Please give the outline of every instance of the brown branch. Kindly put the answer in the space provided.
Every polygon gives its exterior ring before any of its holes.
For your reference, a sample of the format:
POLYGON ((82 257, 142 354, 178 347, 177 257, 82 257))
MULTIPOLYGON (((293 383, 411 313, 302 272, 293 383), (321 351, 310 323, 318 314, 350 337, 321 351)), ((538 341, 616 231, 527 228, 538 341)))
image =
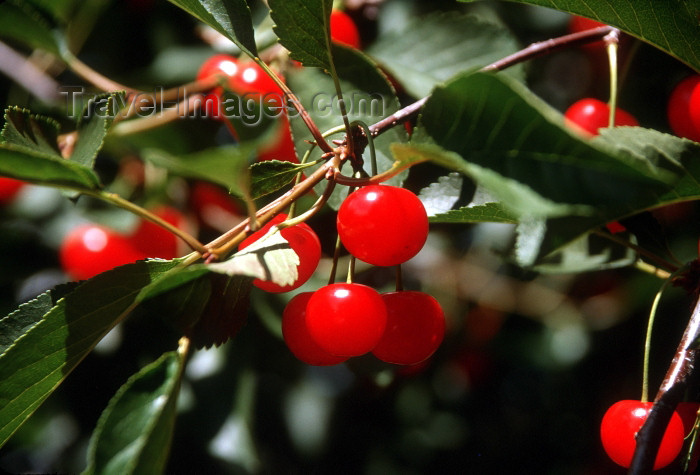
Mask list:
POLYGON ((654 404, 644 424, 637 434, 637 441, 635 453, 628 474, 635 475, 647 474, 652 472, 653 464, 666 428, 677 405, 681 400, 690 380, 695 368, 696 352, 695 343, 700 335, 700 299, 698 299, 690 319, 679 344, 675 355, 655 398, 654 404))

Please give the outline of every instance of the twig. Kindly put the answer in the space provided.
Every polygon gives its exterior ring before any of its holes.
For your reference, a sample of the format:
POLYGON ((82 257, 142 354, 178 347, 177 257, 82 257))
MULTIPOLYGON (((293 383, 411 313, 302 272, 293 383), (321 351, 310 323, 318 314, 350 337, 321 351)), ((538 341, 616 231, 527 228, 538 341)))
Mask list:
POLYGON ((628 474, 637 475, 651 473, 653 466, 663 435, 674 410, 681 399, 689 383, 690 377, 695 368, 696 352, 694 345, 700 334, 700 299, 698 299, 670 366, 660 387, 655 398, 654 404, 644 424, 637 434, 636 450, 628 474))

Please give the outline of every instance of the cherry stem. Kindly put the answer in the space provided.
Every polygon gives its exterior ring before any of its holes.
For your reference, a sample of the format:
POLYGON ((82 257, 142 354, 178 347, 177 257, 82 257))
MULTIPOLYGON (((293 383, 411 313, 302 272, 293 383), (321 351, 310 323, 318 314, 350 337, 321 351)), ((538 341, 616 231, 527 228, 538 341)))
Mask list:
POLYGON ((608 126, 611 128, 615 126, 615 118, 617 106, 618 84, 618 51, 620 30, 614 28, 609 34, 604 37, 609 63, 610 86, 609 109, 609 121, 608 126))
POLYGON ((99 89, 106 92, 110 92, 123 90, 129 95, 140 92, 135 89, 128 87, 110 79, 99 73, 81 61, 71 53, 64 54, 64 59, 71 70, 83 79, 99 89))
POLYGON ((649 377, 650 355, 652 331, 658 306, 663 293, 672 281, 672 278, 679 272, 676 272, 666 279, 661 287, 655 296, 650 310, 646 332, 644 348, 643 371, 641 403, 646 403, 649 399, 649 377))
POLYGON ((178 228, 147 210, 129 201, 114 193, 103 191, 91 192, 93 191, 82 191, 83 194, 106 201, 116 206, 131 212, 165 229, 178 237, 188 244, 191 248, 200 253, 207 253, 206 247, 190 234, 178 228))
POLYGON ((655 398, 654 403, 647 418, 637 434, 635 452, 630 466, 629 473, 635 475, 651 473, 656 456, 664 433, 676 406, 680 402, 694 372, 696 356, 696 342, 700 336, 700 299, 696 298, 694 309, 673 358, 655 398))
POLYGON ((400 264, 396 266, 396 291, 402 291, 404 290, 403 283, 403 277, 402 268, 400 264))

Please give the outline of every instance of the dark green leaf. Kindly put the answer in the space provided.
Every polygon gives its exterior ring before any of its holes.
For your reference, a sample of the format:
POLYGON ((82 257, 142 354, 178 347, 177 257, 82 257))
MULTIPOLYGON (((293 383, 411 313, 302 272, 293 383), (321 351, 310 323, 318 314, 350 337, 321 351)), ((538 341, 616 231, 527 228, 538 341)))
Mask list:
POLYGON ((273 160, 256 163, 251 166, 251 193, 253 200, 278 190, 289 184, 297 175, 302 170, 312 165, 308 164, 297 164, 286 161, 273 160))
POLYGON ((698 47, 700 8, 700 0, 638 0, 631 2, 624 0, 511 0, 516 2, 548 7, 594 19, 594 20, 614 26, 663 50, 694 68, 700 72, 700 51, 698 47))
POLYGON ((508 212, 500 203, 486 203, 481 205, 463 207, 455 210, 452 210, 439 214, 430 217, 430 223, 467 223, 488 222, 511 223, 516 223, 517 220, 513 213, 508 212))
POLYGON ((82 284, 50 306, 45 295, 40 302, 24 307, 11 319, 0 320, 0 334, 5 333, 3 326, 20 320, 26 322, 33 321, 37 323, 25 325, 26 331, 0 355, 0 446, 4 444, 9 438, 82 360, 112 327, 124 318, 137 304, 140 291, 178 264, 174 261, 143 261, 117 268, 99 275, 82 284))
POLYGON ((275 24, 274 30, 278 37, 281 44, 290 51, 291 58, 301 62, 308 67, 319 67, 327 70, 331 70, 331 58, 329 50, 330 41, 329 36, 329 22, 333 1, 329 0, 269 0, 270 14, 275 24))
POLYGON ((168 0, 206 24, 210 26, 228 38, 241 48, 245 53, 252 57, 258 56, 250 10, 245 0, 168 0))
POLYGON ((0 36, 13 39, 24 43, 30 47, 43 49, 58 56, 65 50, 63 37, 37 9, 27 2, 22 2, 15 0, 0 2, 0 36))
MULTIPOLYGON (((369 124, 375 123, 398 110, 400 106, 392 88, 386 78, 367 56, 358 51, 340 46, 334 44, 333 53, 350 121, 361 120, 369 124)), ((290 75, 289 83, 321 131, 332 129, 343 123, 339 110, 337 98, 331 77, 315 69, 305 68, 290 75)), ((394 160, 391 155, 390 145, 395 142, 406 142, 407 136, 404 127, 395 127, 375 139, 379 173, 392 167, 394 160)), ((302 120, 292 114, 290 120, 297 149, 301 153, 306 150, 312 137, 302 120)), ((337 187, 328 202, 333 209, 337 209, 344 198, 347 191, 344 187, 337 187)), ((388 180, 389 184, 400 185, 405 178, 407 170, 388 180)), ((363 156, 365 170, 370 173, 369 154, 367 149, 363 156)), ((321 183, 315 190, 321 194, 326 183, 321 183)), ((338 134, 328 139, 340 139, 344 135, 338 134)), ((319 157, 312 155, 312 160, 319 157)))
POLYGON ((134 375, 119 389, 102 414, 90 442, 87 473, 114 474, 161 473, 165 470, 176 416, 176 403, 184 367, 185 354, 174 351, 166 354, 134 375))
POLYGON ((84 110, 78 123, 77 131, 78 135, 75 147, 69 159, 88 168, 93 168, 95 158, 103 143, 108 130, 124 102, 124 92, 99 95, 89 101, 84 110))
POLYGON ((433 183, 422 189, 418 195, 424 206, 429 217, 449 211, 456 204, 460 197, 463 183, 463 178, 457 173, 454 172, 439 178, 437 182, 433 183))
MULTIPOLYGON (((408 93, 416 97, 426 97, 437 84, 445 81, 459 73, 483 67, 518 50, 517 42, 509 30, 494 21, 452 12, 431 14, 425 17, 415 17, 402 31, 394 31, 382 37, 369 48, 367 52, 398 80, 408 93)), ((524 75, 520 66, 507 69, 508 73, 520 78, 524 75)))
POLYGON ((248 186, 248 165, 255 155, 255 144, 242 144, 237 146, 225 146, 213 148, 187 155, 179 156, 171 155, 159 149, 146 149, 142 151, 142 157, 158 166, 164 168, 176 175, 210 181, 224 186, 232 193, 240 197, 246 196, 246 190, 248 186))

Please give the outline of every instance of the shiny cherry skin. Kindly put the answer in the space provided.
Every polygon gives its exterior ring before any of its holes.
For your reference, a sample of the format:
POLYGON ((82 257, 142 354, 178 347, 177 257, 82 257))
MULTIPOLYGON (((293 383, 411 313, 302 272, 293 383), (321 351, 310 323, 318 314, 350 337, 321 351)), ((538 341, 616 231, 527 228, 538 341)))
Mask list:
POLYGON ((677 84, 669 97, 667 108, 667 116, 670 128, 675 135, 700 142, 700 127, 695 124, 691 114, 695 113, 700 115, 700 94, 694 95, 695 90, 700 91, 700 75, 697 74, 686 77, 677 84))
POLYGON ((405 365, 414 365, 422 362, 431 356, 437 349, 443 340, 445 332, 445 319, 443 311, 438 302, 430 295, 419 291, 398 291, 382 294, 381 296, 386 306, 387 312, 387 324, 384 334, 372 352, 378 359, 390 363, 405 365))
MULTIPOLYGON (((177 257, 178 253, 178 238, 172 233, 160 226, 146 220, 141 220, 138 226, 130 238, 135 248, 142 252, 149 257, 155 258, 170 259, 177 257)), ((164 220, 170 224, 180 229, 186 228, 185 219, 183 214, 175 208, 168 206, 162 206, 152 210, 153 214, 164 220)))
MULTIPOLYGON (((637 400, 622 400, 612 405, 606 412, 602 420, 600 430, 602 443, 605 451, 612 460, 619 465, 628 468, 630 467, 636 445, 636 435, 646 419, 653 405, 652 401, 644 403, 637 400)), ((684 444, 684 428, 682 420, 678 413, 674 411, 664 435, 652 469, 656 470, 669 465, 679 454, 684 444)))
POLYGON ((282 317, 282 327, 283 337, 286 344, 295 357, 304 363, 317 366, 326 366, 339 364, 347 360, 348 357, 332 355, 324 350, 314 341, 309 332, 306 322, 306 308, 309 300, 314 292, 302 292, 291 299, 285 307, 282 317))
POLYGON ((267 102, 274 101, 275 105, 284 104, 283 97, 283 92, 271 77, 256 63, 252 61, 248 61, 239 63, 240 68, 237 74, 231 77, 229 81, 230 88, 237 94, 241 96, 245 99, 251 99, 260 100, 260 97, 267 102))
POLYGON ((370 264, 380 266, 393 266, 404 262, 416 255, 426 242, 428 231, 428 219, 426 211, 420 199, 413 193, 406 189, 387 185, 370 185, 361 188, 349 195, 340 206, 337 216, 337 229, 342 243, 352 255, 370 264))
POLYGON ((25 184, 25 182, 11 178, 5 177, 0 177, 0 205, 6 205, 12 202, 17 194, 25 184))
MULTIPOLYGON (((318 265, 321 255, 321 247, 319 238, 313 230, 305 222, 286 228, 279 232, 288 241, 291 248, 298 255, 300 263, 297 267, 298 278, 293 284, 282 286, 270 281, 255 279, 252 284, 265 291, 272 293, 279 293, 291 291, 304 284, 311 276, 318 265)), ((273 225, 280 223, 287 218, 287 214, 279 214, 254 233, 241 242, 239 249, 244 249, 265 235, 273 225)))
POLYGON ((118 266, 149 257, 134 247, 132 242, 128 237, 103 226, 92 224, 85 224, 75 228, 68 233, 61 244, 59 251, 59 257, 63 270, 72 278, 76 280, 88 279, 98 274, 118 266))
POLYGON ((332 10, 330 18, 330 29, 331 39, 335 42, 357 49, 361 48, 360 34, 355 23, 349 15, 340 10, 332 10))
POLYGON ((306 309, 306 324, 312 339, 324 350, 331 354, 341 356, 358 356, 370 352, 380 340, 385 330, 387 321, 387 312, 386 307, 379 293, 370 287, 355 283, 335 283, 319 288, 309 299, 306 309))
MULTIPOLYGON (((565 118, 569 121, 592 135, 598 135, 598 129, 608 127, 609 117, 609 105, 597 99, 587 98, 576 102, 569 107, 564 114, 565 118)), ((635 117, 618 107, 615 116, 615 126, 638 126, 639 124, 635 117)))
POLYGON ((700 132, 700 88, 696 85, 690 97, 689 103, 690 115, 691 120, 696 131, 700 132))
MULTIPOLYGON (((225 54, 218 54, 211 57, 204 62, 197 73, 196 80, 202 80, 215 76, 219 78, 221 82, 230 82, 231 78, 235 76, 239 73, 240 68, 237 57, 225 54)), ((217 86, 209 93, 204 98, 202 108, 206 117, 220 120, 224 119, 221 97, 224 90, 222 86, 217 86)))

